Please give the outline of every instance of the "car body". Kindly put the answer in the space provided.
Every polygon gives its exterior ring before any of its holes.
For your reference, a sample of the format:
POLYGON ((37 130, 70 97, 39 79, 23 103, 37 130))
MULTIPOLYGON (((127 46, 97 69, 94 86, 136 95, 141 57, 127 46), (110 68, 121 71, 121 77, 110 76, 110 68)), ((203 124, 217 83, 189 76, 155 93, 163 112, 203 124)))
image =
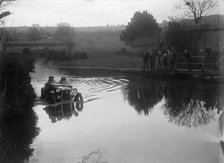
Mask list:
POLYGON ((78 92, 77 88, 73 88, 71 85, 55 84, 51 84, 47 89, 45 88, 41 88, 41 98, 46 100, 48 102, 52 104, 55 103, 57 103, 69 101, 79 102, 83 102, 83 98, 81 94, 81 93, 78 92))

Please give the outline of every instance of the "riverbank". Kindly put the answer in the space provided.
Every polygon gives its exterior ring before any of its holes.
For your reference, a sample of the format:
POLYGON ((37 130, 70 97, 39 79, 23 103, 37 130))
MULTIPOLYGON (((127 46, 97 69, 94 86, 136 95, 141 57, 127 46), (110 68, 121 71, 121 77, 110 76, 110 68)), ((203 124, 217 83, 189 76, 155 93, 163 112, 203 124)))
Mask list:
POLYGON ((70 75, 74 75, 82 77, 99 77, 118 76, 128 76, 131 78, 142 78, 142 79, 146 78, 150 79, 169 80, 187 80, 193 82, 195 82, 224 83, 224 82, 223 78, 217 78, 215 76, 212 80, 210 76, 201 78, 202 77, 183 74, 178 74, 165 71, 157 71, 153 72, 149 71, 143 71, 142 69, 132 68, 115 68, 95 67, 84 67, 64 66, 50 66, 46 68, 49 68, 59 70, 65 74, 70 75))
MULTIPOLYGON (((40 61, 42 62, 48 67, 57 68, 55 69, 59 68, 62 70, 70 71, 74 72, 78 75, 82 75, 84 74, 94 76, 101 75, 105 76, 105 74, 115 75, 126 74, 134 76, 150 77, 175 78, 201 78, 201 73, 192 73, 195 72, 191 70, 192 74, 187 73, 183 74, 179 74, 170 72, 166 70, 158 70, 153 72, 149 71, 145 72, 143 70, 142 56, 136 56, 129 54, 130 55, 124 54, 106 53, 100 52, 96 53, 92 52, 93 53, 88 54, 88 59, 79 60, 57 61, 40 61)), ((210 79, 212 75, 206 75, 208 76, 203 76, 203 79, 210 79)))
POLYGON ((93 52, 95 53, 88 53, 88 59, 76 60, 69 60, 65 61, 59 60, 61 61, 52 60, 48 61, 44 61, 45 64, 52 66, 62 66, 81 67, 88 67, 95 68, 99 67, 103 68, 120 69, 142 69, 143 66, 142 59, 141 57, 131 55, 120 55, 112 53, 106 53, 101 52, 97 53, 93 52))

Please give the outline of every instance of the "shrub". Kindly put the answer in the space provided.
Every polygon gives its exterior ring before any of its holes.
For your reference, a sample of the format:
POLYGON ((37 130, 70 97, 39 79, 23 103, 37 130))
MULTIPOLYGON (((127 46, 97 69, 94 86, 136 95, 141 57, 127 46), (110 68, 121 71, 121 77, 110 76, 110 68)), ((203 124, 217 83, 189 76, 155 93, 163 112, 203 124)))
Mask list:
POLYGON ((34 69, 34 64, 33 66, 34 61, 32 57, 31 56, 27 54, 15 53, 9 53, 3 56, 2 56, 0 64, 0 91, 5 94, 4 95, 4 101, 6 105, 10 104, 19 102, 20 100, 20 107, 17 107, 16 104, 15 105, 15 108, 28 108, 24 106, 30 105, 29 106, 33 105, 34 100, 36 96, 33 88, 31 84, 31 79, 29 75, 34 69))

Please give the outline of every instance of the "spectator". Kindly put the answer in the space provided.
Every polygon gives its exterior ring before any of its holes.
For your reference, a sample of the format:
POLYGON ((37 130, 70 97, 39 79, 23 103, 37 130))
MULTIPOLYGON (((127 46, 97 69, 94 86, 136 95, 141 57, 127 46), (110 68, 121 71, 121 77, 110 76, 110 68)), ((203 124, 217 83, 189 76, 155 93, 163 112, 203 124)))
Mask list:
POLYGON ((158 51, 158 52, 155 58, 156 69, 159 70, 157 69, 161 69, 161 59, 162 55, 161 51, 158 51))
POLYGON ((153 50, 150 51, 150 57, 149 55, 150 61, 150 65, 151 71, 154 71, 155 69, 155 55, 153 50))
POLYGON ((167 49, 167 66, 168 70, 171 70, 171 64, 172 58, 172 54, 170 49, 167 49))
POLYGON ((175 66, 176 62, 177 52, 173 46, 171 48, 172 59, 171 62, 171 70, 174 71, 175 66))
POLYGON ((149 54, 147 50, 145 53, 144 51, 143 58, 143 70, 146 71, 147 70, 148 72, 149 68, 148 62, 149 58, 149 54))
POLYGON ((184 55, 186 59, 188 67, 188 70, 192 69, 191 68, 192 56, 191 52, 186 49, 184 49, 184 55))
POLYGON ((166 69, 167 69, 167 53, 164 53, 163 56, 163 68, 166 69))

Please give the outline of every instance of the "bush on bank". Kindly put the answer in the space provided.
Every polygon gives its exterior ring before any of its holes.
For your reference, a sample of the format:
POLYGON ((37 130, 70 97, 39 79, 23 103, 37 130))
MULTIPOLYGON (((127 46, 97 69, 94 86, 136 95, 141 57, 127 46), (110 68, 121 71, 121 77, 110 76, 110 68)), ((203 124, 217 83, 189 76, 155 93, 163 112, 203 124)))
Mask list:
POLYGON ((14 108, 18 108, 22 110, 24 110, 25 109, 27 105, 32 106, 35 98, 35 93, 33 88, 31 84, 31 80, 30 73, 34 71, 34 61, 31 55, 26 53, 9 53, 7 54, 1 55, 0 62, 0 90, 1 94, 0 98, 1 104, 0 104, 2 109, 0 110, 4 110, 8 108, 9 104, 13 104, 9 107, 13 109, 12 105, 15 104, 14 108))

